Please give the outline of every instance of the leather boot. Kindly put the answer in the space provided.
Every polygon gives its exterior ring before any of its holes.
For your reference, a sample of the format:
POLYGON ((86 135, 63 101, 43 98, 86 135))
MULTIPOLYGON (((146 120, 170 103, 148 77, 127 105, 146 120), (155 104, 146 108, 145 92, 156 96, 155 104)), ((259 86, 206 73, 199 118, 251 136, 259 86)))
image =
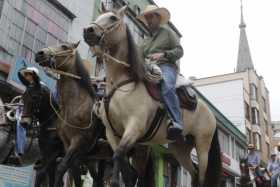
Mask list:
POLYGON ((175 122, 171 122, 171 126, 170 124, 167 130, 167 139, 170 140, 175 140, 181 137, 182 137, 182 132, 183 130, 181 125, 175 122))

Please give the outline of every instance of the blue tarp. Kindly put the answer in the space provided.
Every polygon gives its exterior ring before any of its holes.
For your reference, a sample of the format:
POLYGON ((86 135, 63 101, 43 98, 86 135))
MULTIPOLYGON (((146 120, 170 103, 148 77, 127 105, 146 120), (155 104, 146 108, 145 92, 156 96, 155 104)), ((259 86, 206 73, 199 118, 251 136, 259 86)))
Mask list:
POLYGON ((33 166, 21 167, 15 167, 0 165, 0 187, 32 187, 33 176, 34 174, 33 170, 33 166))

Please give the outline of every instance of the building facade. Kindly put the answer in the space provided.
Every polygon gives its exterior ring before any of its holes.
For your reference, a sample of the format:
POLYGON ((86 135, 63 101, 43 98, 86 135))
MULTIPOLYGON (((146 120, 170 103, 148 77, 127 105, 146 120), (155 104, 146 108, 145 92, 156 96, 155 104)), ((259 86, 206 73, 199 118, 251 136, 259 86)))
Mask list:
POLYGON ((272 141, 272 145, 273 151, 277 153, 278 152, 278 148, 280 144, 280 121, 272 121, 272 128, 273 132, 272 141))
POLYGON ((244 134, 247 136, 247 142, 255 144, 256 148, 260 151, 262 157, 262 161, 266 162, 269 159, 272 146, 272 130, 270 110, 269 92, 265 84, 263 77, 257 74, 252 61, 247 38, 245 30, 246 26, 243 19, 243 14, 241 14, 241 22, 239 26, 240 30, 240 36, 238 56, 236 71, 232 73, 197 79, 194 79, 194 84, 197 88, 204 95, 221 111, 222 111, 228 119, 232 121, 235 126, 244 134))
POLYGON ((73 42, 81 40, 81 43, 78 49, 83 58, 88 58, 90 53, 89 52, 88 47, 83 41, 82 34, 82 30, 92 19, 94 5, 94 1, 88 0, 84 0, 82 4, 79 1, 71 0, 0 0, 0 16, 1 14, 0 23, 0 70, 2 79, 7 79, 11 67, 12 69, 18 57, 22 58, 27 62, 34 63, 34 55, 38 50, 47 46, 56 45, 62 42, 70 41, 73 42))

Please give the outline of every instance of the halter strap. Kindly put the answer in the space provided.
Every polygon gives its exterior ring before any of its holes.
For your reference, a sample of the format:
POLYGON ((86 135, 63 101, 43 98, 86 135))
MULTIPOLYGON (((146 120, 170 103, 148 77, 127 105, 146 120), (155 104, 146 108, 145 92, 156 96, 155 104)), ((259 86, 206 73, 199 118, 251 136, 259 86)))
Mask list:
POLYGON ((74 55, 76 51, 75 49, 71 49, 59 52, 57 52, 53 51, 50 47, 46 48, 51 52, 51 58, 56 57, 62 57, 66 56, 66 57, 60 65, 53 68, 48 67, 44 67, 45 70, 52 72, 56 74, 70 77, 76 79, 80 80, 81 78, 81 76, 76 75, 72 73, 67 72, 60 70, 56 69, 68 63, 69 63, 70 57, 71 59, 74 55))
POLYGON ((117 84, 104 98, 104 103, 105 111, 107 119, 108 122, 114 134, 115 135, 120 138, 122 137, 116 130, 112 124, 110 119, 109 112, 109 107, 111 99, 116 91, 121 87, 127 84, 134 82, 134 80, 130 79, 123 81, 117 84))
MULTIPOLYGON (((149 129, 147 131, 142 137, 137 140, 139 142, 145 142, 151 140, 155 135, 157 133, 160 126, 166 114, 166 111, 160 108, 157 109, 157 110, 154 118, 149 129)), ((134 80, 130 79, 123 81, 118 84, 105 96, 103 100, 104 102, 104 106, 107 120, 115 136, 116 136, 119 138, 123 137, 117 132, 117 131, 112 124, 109 114, 109 107, 111 99, 116 91, 121 87, 132 82, 134 82, 134 80)))
MULTIPOLYGON (((113 23, 106 27, 102 27, 102 26, 94 22, 91 24, 95 25, 102 30, 101 38, 98 43, 99 47, 100 46, 106 42, 106 35, 107 35, 112 32, 119 28, 122 24, 121 18, 120 21, 113 23)), ((99 54, 97 55, 104 59, 106 59, 106 58, 113 62, 123 65, 126 67, 131 67, 129 66, 131 65, 124 61, 122 61, 114 57, 109 54, 104 50, 102 50, 98 52, 99 54)))

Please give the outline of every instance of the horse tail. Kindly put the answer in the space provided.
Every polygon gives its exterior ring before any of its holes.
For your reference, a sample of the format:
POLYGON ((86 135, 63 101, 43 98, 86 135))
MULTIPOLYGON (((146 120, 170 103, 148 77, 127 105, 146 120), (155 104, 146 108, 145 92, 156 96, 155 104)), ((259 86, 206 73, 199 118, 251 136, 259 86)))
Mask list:
POLYGON ((214 135, 212 139, 211 145, 208 156, 208 164, 206 173, 205 182, 204 186, 207 187, 211 186, 214 187, 219 187, 220 185, 220 181, 222 169, 221 154, 220 150, 220 146, 218 138, 218 131, 216 128, 214 135))

